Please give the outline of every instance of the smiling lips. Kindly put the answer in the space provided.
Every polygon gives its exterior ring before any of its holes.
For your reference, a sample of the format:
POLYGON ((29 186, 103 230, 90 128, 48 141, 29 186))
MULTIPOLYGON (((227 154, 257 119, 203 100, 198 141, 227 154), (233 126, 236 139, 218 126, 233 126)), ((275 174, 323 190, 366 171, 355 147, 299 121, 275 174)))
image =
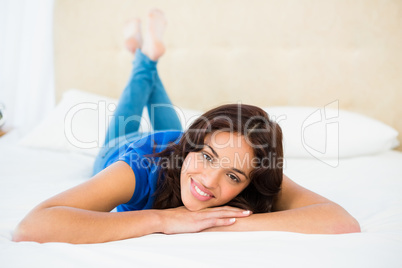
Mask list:
POLYGON ((206 201, 211 199, 214 197, 213 194, 191 178, 191 183, 190 190, 193 196, 199 200, 202 201, 206 201))

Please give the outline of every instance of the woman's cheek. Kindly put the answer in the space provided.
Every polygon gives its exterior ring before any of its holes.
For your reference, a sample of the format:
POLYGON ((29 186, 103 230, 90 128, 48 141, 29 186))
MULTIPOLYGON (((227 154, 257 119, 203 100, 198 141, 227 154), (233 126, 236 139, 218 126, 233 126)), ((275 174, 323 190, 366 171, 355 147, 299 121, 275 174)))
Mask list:
POLYGON ((196 155, 193 153, 189 153, 186 157, 183 163, 182 170, 181 172, 184 173, 189 173, 194 172, 195 168, 196 155))
POLYGON ((229 183, 225 183, 221 184, 221 192, 222 198, 228 202, 234 198, 244 190, 244 189, 242 186, 241 188, 237 187, 233 187, 233 185, 229 183))

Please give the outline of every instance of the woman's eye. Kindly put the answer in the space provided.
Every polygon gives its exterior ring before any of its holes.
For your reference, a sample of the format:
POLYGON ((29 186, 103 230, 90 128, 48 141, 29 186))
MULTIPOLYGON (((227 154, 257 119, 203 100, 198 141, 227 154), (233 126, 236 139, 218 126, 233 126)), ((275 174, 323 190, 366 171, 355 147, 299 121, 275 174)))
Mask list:
POLYGON ((212 160, 212 159, 208 154, 204 153, 202 153, 203 157, 208 161, 211 162, 212 160))
POLYGON ((236 183, 240 182, 240 179, 236 176, 232 174, 228 174, 228 175, 231 179, 232 180, 235 182, 238 182, 236 183))

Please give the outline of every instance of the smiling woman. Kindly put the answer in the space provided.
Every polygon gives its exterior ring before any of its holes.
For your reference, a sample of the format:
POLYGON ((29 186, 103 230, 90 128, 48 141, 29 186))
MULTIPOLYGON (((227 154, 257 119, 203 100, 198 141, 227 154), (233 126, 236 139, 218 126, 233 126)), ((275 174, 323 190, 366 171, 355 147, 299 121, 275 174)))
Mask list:
POLYGON ((58 241, 74 243, 95 243, 137 237, 153 233, 171 234, 204 231, 228 231, 276 230, 309 233, 343 233, 360 231, 358 222, 340 206, 296 184, 282 173, 283 157, 281 130, 277 123, 270 120, 266 112, 255 106, 240 104, 223 105, 207 112, 200 117, 185 131, 181 132, 181 124, 157 73, 157 61, 165 52, 162 36, 166 23, 163 13, 153 9, 149 14, 147 32, 143 45, 138 20, 130 21, 127 33, 127 48, 135 54, 132 74, 128 84, 123 92, 109 126, 104 145, 95 162, 93 179, 38 204, 20 223, 13 236, 14 241, 34 241, 43 242, 58 241), (142 112, 147 105, 155 134, 138 133, 142 112), (117 206, 118 213, 108 213, 117 206))
POLYGON ((282 163, 283 159, 282 140, 282 134, 280 128, 276 123, 269 120, 268 116, 262 109, 249 105, 233 104, 218 107, 207 112, 195 121, 183 135, 179 143, 174 145, 157 155, 169 161, 169 155, 178 155, 185 162, 174 167, 167 165, 172 171, 165 170, 168 179, 161 180, 161 185, 156 195, 155 206, 159 208, 175 207, 184 204, 189 210, 197 210, 208 207, 221 206, 225 204, 250 210, 254 212, 271 212, 273 200, 280 189, 282 178, 282 163), (272 156, 277 159, 275 166, 270 166, 272 156), (180 179, 181 193, 174 189, 178 187, 180 179))
MULTIPOLYGON (((189 210, 196 211, 206 207, 210 207, 219 206, 227 203, 236 198, 250 183, 249 175, 252 170, 251 163, 251 158, 254 154, 251 147, 245 143, 244 137, 240 136, 240 141, 234 137, 235 142, 232 147, 218 149, 228 140, 233 138, 236 134, 232 132, 222 132, 215 136, 217 138, 212 140, 210 135, 206 137, 206 144, 201 152, 191 152, 186 158, 181 174, 181 179, 182 199, 184 204, 189 210), (245 167, 240 166, 236 158, 244 159, 245 167)), ((245 202, 245 208, 252 210, 245 202)))

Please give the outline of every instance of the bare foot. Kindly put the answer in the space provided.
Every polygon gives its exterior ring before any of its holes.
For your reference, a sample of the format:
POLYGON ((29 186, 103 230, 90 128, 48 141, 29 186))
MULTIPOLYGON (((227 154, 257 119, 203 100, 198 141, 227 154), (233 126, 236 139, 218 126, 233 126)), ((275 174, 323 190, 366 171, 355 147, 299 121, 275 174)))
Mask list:
POLYGON ((141 48, 142 46, 141 24, 141 23, 140 19, 135 18, 128 21, 125 26, 123 33, 124 33, 125 43, 126 48, 132 53, 135 54, 137 48, 141 48))
POLYGON ((143 47, 142 48, 142 52, 146 55, 152 60, 155 61, 159 59, 163 55, 165 51, 165 47, 162 40, 163 36, 167 23, 166 19, 162 11, 158 9, 152 9, 148 15, 148 24, 146 30, 143 47))

